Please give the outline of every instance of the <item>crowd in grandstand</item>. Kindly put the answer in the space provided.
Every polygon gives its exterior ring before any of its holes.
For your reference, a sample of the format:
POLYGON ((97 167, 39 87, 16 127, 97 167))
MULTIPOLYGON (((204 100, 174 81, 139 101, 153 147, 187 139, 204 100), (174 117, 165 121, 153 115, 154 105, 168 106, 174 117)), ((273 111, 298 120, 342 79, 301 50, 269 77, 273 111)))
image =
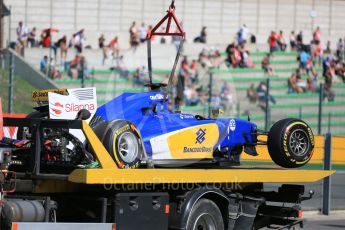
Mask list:
MULTIPOLYGON (((321 31, 318 26, 313 33, 311 42, 306 42, 302 32, 291 31, 287 42, 282 31, 271 31, 267 40, 269 51, 261 60, 261 67, 266 76, 273 77, 277 75, 271 62, 277 51, 283 52, 288 50, 288 43, 290 46, 290 50, 298 53, 297 57, 299 64, 298 68, 292 72, 287 82, 287 93, 319 92, 320 88, 319 82, 324 82, 323 86, 325 98, 331 101, 336 97, 332 87, 333 83, 345 82, 344 39, 340 38, 336 45, 336 52, 332 53, 330 49, 330 41, 326 42, 326 49, 322 49, 321 37, 321 31), (322 66, 322 74, 317 71, 317 66, 322 66)), ((234 41, 227 46, 223 57, 221 51, 212 47, 202 49, 197 59, 188 61, 187 56, 183 58, 177 75, 176 88, 176 104, 180 105, 182 101, 189 106, 208 103, 206 85, 201 85, 198 78, 199 68, 255 68, 256 64, 251 59, 250 52, 247 47, 247 43, 256 43, 256 36, 250 32, 244 23, 237 32, 234 41)), ((58 30, 54 28, 43 29, 39 37, 35 26, 30 30, 20 22, 16 31, 18 41, 16 47, 17 51, 21 54, 24 47, 37 47, 50 48, 54 56, 50 57, 44 56, 40 64, 41 72, 54 79, 60 79, 61 75, 56 66, 57 54, 59 49, 61 65, 69 77, 76 79, 89 76, 89 71, 86 59, 82 54, 85 42, 84 29, 74 32, 69 40, 65 34, 54 43, 51 36, 58 30), (77 56, 72 60, 66 61, 69 48, 74 48, 77 56)), ((145 67, 139 67, 130 74, 124 63, 123 57, 120 52, 119 39, 116 35, 108 43, 103 33, 98 39, 98 46, 103 52, 102 64, 105 64, 106 60, 111 58, 115 69, 119 72, 121 77, 132 80, 134 85, 142 85, 148 82, 145 67)), ((139 28, 134 21, 129 28, 129 43, 134 52, 139 45, 145 42, 152 29, 152 25, 147 27, 143 22, 139 28)), ((258 86, 251 85, 246 92, 250 102, 261 103, 267 100, 275 103, 275 99, 270 95, 265 94, 266 87, 265 82, 260 82, 258 86)), ((219 90, 211 98, 213 103, 227 109, 231 107, 232 99, 231 91, 226 81, 219 90)), ((200 34, 194 38, 192 42, 207 43, 207 35, 206 27, 202 27, 200 34)), ((178 47, 180 40, 173 36, 171 42, 178 47)), ((165 37, 161 37, 159 43, 167 43, 165 37)), ((153 35, 150 40, 156 40, 153 35)), ((165 27, 160 29, 164 31, 165 27)))

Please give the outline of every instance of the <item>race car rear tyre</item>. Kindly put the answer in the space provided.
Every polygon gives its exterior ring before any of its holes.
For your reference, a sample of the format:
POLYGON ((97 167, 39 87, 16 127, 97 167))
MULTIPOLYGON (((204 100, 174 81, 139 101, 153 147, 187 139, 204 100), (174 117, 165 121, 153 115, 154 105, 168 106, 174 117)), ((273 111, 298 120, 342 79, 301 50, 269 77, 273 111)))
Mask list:
POLYGON ((293 168, 300 167, 304 165, 310 160, 312 156, 315 143, 314 142, 314 137, 311 129, 304 121, 297 119, 288 118, 279 121, 274 124, 270 130, 268 134, 267 144, 269 153, 273 161, 277 164, 283 167, 288 168, 293 168))
MULTIPOLYGON (((20 140, 31 139, 27 136, 29 135, 30 138, 31 134, 31 131, 29 127, 18 127, 17 134, 17 139, 20 140)), ((49 111, 34 111, 26 116, 26 118, 48 118, 49 116, 49 111)))
POLYGON ((140 136, 139 132, 133 124, 127 121, 122 120, 118 120, 112 122, 108 124, 107 130, 103 140, 103 144, 110 154, 119 168, 138 168, 141 162, 143 154, 143 145, 140 136))
POLYGON ((206 230, 223 230, 224 228, 224 224, 221 211, 220 210, 216 204, 212 201, 208 199, 200 199, 194 206, 189 216, 186 229, 189 230, 197 230, 201 229, 206 230))

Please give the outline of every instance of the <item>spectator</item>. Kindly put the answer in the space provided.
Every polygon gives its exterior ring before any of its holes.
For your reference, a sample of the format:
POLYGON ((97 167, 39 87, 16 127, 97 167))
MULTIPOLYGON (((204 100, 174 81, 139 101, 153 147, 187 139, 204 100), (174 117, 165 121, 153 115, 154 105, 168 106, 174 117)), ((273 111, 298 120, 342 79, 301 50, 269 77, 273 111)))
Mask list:
POLYGON ((328 68, 329 73, 330 71, 331 78, 333 83, 339 83, 341 82, 337 76, 336 73, 337 61, 334 59, 332 59, 328 68))
POLYGON ((246 68, 255 68, 256 64, 255 66, 255 63, 253 63, 250 57, 249 52, 250 51, 247 50, 243 51, 241 56, 243 60, 245 67, 246 68))
POLYGON ((146 82, 144 79, 145 75, 145 66, 140 67, 142 68, 137 68, 135 72, 133 74, 133 85, 137 85, 142 86, 147 83, 146 82))
POLYGON ((142 23, 140 28, 139 29, 140 38, 140 42, 143 43, 146 41, 147 33, 147 31, 144 23, 142 23))
POLYGON ((195 59, 193 59, 189 67, 190 75, 190 77, 192 84, 198 83, 198 78, 197 67, 197 63, 195 59))
POLYGON ((306 81, 302 79, 301 75, 297 75, 296 78, 296 83, 297 87, 300 87, 298 88, 302 90, 301 91, 297 93, 303 93, 307 91, 307 83, 306 81))
POLYGON ((321 33, 321 29, 320 31, 319 25, 313 33, 313 41, 316 42, 320 43, 321 33))
POLYGON ((194 42, 196 43, 200 42, 198 43, 206 43, 207 37, 206 26, 203 26, 199 36, 194 39, 194 42))
POLYGON ((343 83, 345 83, 345 62, 339 62, 336 68, 336 74, 342 78, 343 83))
POLYGON ((289 39, 290 39, 290 43, 291 51, 296 51, 296 46, 297 46, 296 42, 296 38, 295 33, 294 31, 291 31, 289 39))
POLYGON ((308 78, 307 81, 307 90, 311 92, 317 92, 319 91, 318 78, 318 74, 316 70, 314 69, 312 69, 311 74, 308 78))
POLYGON ((104 48, 104 44, 106 39, 105 40, 104 34, 101 34, 99 38, 98 39, 99 48, 102 49, 104 48))
POLYGON ((322 52, 321 43, 319 42, 314 42, 312 46, 312 51, 311 49, 312 55, 312 59, 314 66, 317 62, 320 67, 322 60, 322 52))
POLYGON ((286 50, 286 46, 287 46, 283 35, 283 31, 280 31, 277 37, 277 43, 279 47, 279 48, 281 51, 285 51, 286 50))
POLYGON ((265 106, 266 100, 275 104, 276 104, 276 102, 275 98, 271 95, 266 95, 267 93, 267 86, 265 82, 263 81, 261 81, 258 86, 256 91, 257 91, 258 98, 259 102, 259 107, 264 110, 265 108, 265 106))
POLYGON ((324 90, 324 100, 326 97, 328 101, 334 101, 335 97, 335 93, 333 89, 332 88, 332 76, 329 70, 327 70, 324 76, 325 77, 324 90))
POLYGON ((268 54, 264 56, 262 61, 261 63, 263 71, 264 69, 265 74, 267 74, 269 76, 274 76, 275 74, 271 66, 270 65, 270 58, 271 56, 268 52, 268 54))
POLYGON ((48 77, 52 79, 53 80, 57 79, 61 79, 61 77, 62 77, 60 73, 55 66, 54 59, 52 58, 50 58, 50 62, 48 68, 48 77))
POLYGON ((41 36, 41 44, 43 48, 49 48, 51 45, 51 32, 50 28, 43 30, 41 36))
POLYGON ((336 55, 339 60, 343 60, 344 52, 344 43, 342 39, 343 38, 339 38, 339 39, 336 45, 336 55))
POLYGON ((29 34, 27 27, 24 26, 22 21, 20 21, 16 30, 17 39, 18 43, 16 47, 17 54, 18 53, 19 53, 23 55, 24 47, 26 47, 27 43, 28 34, 29 34))
POLYGON ((79 54, 76 54, 75 58, 71 61, 69 63, 69 67, 67 73, 67 75, 73 79, 77 79, 78 77, 78 68, 80 68, 80 64, 81 56, 80 58, 79 54))
POLYGON ((220 89, 220 96, 221 102, 220 104, 223 109, 227 115, 232 109, 233 101, 233 95, 232 95, 230 86, 228 82, 224 82, 220 89))
POLYGON ((32 27, 34 28, 29 32, 27 42, 28 40, 28 46, 31 47, 35 47, 37 43, 36 38, 36 27, 32 27))
POLYGON ((308 53, 304 50, 303 49, 299 56, 299 62, 300 60, 299 68, 305 71, 306 71, 307 67, 307 63, 310 57, 308 53))
POLYGON ((105 64, 105 60, 108 58, 108 54, 112 55, 113 59, 114 60, 119 57, 119 45, 118 38, 116 35, 110 42, 108 45, 103 48, 103 65, 105 64))
POLYGON ((46 54, 40 62, 40 70, 44 75, 48 75, 48 56, 47 57, 46 54))
POLYGON ((184 91, 185 102, 187 106, 195 106, 199 104, 200 100, 200 99, 196 90, 195 89, 193 84, 187 86, 184 91))
POLYGON ((77 54, 75 57, 69 64, 68 76, 69 76, 74 79, 78 79, 87 78, 89 77, 89 71, 86 59, 85 58, 83 55, 77 54))
POLYGON ((297 50, 300 51, 302 49, 303 43, 303 33, 304 32, 300 31, 297 36, 296 39, 297 50))
POLYGON ((254 87, 254 83, 251 83, 250 87, 247 90, 247 98, 248 98, 250 103, 256 103, 258 99, 258 96, 255 88, 254 87))
POLYGON ((271 54, 276 51, 277 51, 278 47, 277 46, 277 36, 275 32, 273 31, 271 31, 271 33, 268 39, 269 49, 271 54))
POLYGON ((73 34, 70 46, 72 46, 76 49, 78 53, 82 53, 83 49, 84 41, 85 40, 84 35, 84 29, 81 29, 81 30, 77 32, 74 34, 73 34))
POLYGON ((243 47, 245 44, 248 38, 249 32, 249 31, 246 25, 244 23, 237 33, 237 39, 238 45, 243 47))
POLYGON ((133 47, 133 50, 134 52, 139 44, 139 35, 138 30, 136 24, 136 23, 137 22, 133 21, 131 26, 129 30, 130 38, 130 45, 132 49, 133 47))
POLYGON ((54 49, 54 55, 56 60, 57 52, 58 47, 60 50, 60 59, 62 63, 64 59, 65 61, 67 57, 68 48, 67 43, 67 36, 65 35, 59 39, 52 47, 53 51, 54 49))
POLYGON ((297 79, 296 75, 298 75, 294 72, 293 72, 288 80, 288 91, 289 95, 291 93, 302 93, 303 91, 303 89, 297 85, 297 79))

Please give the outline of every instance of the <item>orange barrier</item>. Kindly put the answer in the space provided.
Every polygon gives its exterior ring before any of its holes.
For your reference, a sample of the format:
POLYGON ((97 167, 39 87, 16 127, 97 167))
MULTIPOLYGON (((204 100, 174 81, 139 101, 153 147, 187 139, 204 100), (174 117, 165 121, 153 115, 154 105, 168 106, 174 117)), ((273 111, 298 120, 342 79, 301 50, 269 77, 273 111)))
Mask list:
MULTIPOLYGON (((332 163, 341 164, 345 164, 345 137, 339 136, 332 136, 332 163)), ((313 155, 311 160, 310 163, 321 163, 323 162, 324 154, 324 136, 320 136, 318 135, 316 136, 315 137, 315 146, 313 155)), ((245 160, 258 161, 271 161, 268 151, 266 146, 257 146, 257 151, 259 155, 260 156, 251 156, 247 154, 242 154, 241 159, 245 160)), ((261 138, 259 139, 265 140, 265 138, 261 138)))

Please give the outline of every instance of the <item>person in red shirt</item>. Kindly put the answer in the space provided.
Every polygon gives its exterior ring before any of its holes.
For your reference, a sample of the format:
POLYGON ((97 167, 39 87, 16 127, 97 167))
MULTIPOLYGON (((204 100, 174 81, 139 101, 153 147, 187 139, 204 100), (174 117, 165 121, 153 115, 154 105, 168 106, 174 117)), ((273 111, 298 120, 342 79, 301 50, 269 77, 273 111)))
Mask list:
POLYGON ((268 39, 269 49, 270 47, 270 53, 272 53, 276 51, 277 51, 277 34, 273 31, 271 31, 271 33, 268 39))
POLYGON ((108 45, 108 46, 103 47, 103 66, 105 62, 105 61, 108 57, 108 54, 110 51, 113 58, 114 59, 115 59, 119 57, 119 47, 118 36, 115 36, 110 42, 108 45))
POLYGON ((45 30, 42 32, 42 36, 41 34, 42 42, 41 40, 42 47, 46 48, 50 47, 51 43, 51 37, 50 30, 45 30))
POLYGON ((313 34, 313 39, 315 43, 318 42, 320 42, 321 34, 320 28, 318 27, 317 27, 313 34))

